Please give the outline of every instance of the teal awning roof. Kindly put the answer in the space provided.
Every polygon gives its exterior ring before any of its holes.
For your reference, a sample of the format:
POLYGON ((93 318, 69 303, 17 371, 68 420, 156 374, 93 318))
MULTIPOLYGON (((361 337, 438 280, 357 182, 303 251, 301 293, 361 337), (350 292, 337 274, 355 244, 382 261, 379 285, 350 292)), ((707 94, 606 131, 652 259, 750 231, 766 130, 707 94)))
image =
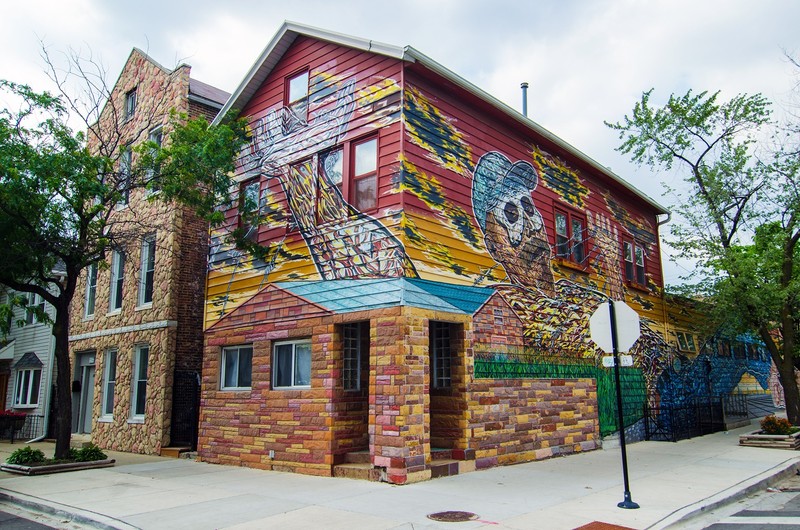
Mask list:
POLYGON ((342 313, 399 306, 404 306, 466 314, 473 314, 494 293, 494 289, 457 285, 418 279, 392 278, 385 279, 306 281, 276 282, 278 287, 310 301, 336 313, 342 313))

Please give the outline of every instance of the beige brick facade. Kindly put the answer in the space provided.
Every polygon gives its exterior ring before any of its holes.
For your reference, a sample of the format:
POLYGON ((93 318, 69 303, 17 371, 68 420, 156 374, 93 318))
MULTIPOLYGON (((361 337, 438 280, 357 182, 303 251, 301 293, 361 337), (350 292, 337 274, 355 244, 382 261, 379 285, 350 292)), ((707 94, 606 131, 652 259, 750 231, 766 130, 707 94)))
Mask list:
MULTIPOLYGON (((152 199, 144 189, 131 190, 128 204, 114 208, 109 223, 125 256, 121 309, 110 309, 112 255, 98 266, 94 314, 86 315, 87 269, 82 276, 71 312, 70 346, 73 362, 84 353, 93 352, 95 357, 92 403, 88 406, 85 385, 90 380, 81 366, 75 368, 74 381, 81 381, 80 392, 73 388, 73 431, 91 431, 92 441, 103 448, 156 455, 171 442, 176 372, 194 372, 199 376, 202 351, 202 318, 207 249, 207 225, 187 209, 152 199), (134 353, 141 344, 149 347, 144 418, 132 416, 134 353), (152 303, 140 303, 143 238, 155 236, 155 260, 152 303), (106 355, 110 349, 118 351, 112 415, 102 413, 107 370, 106 355)), ((129 148, 146 140, 153 129, 161 126, 167 142, 170 110, 195 115, 213 116, 216 109, 190 99, 190 66, 182 65, 171 71, 164 68, 135 48, 121 74, 97 126, 106 131, 116 128, 119 132, 118 148, 129 148), (124 117, 126 96, 136 90, 136 109, 131 117, 124 117)), ((90 147, 98 144, 90 136, 90 147)))

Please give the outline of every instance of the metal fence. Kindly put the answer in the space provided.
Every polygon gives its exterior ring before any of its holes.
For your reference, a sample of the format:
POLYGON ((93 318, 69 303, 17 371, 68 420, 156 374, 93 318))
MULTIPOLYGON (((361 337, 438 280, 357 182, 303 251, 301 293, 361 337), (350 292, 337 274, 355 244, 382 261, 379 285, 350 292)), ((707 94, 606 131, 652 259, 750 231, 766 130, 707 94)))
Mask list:
POLYGON ((21 440, 26 441, 35 438, 44 434, 44 415, 40 415, 28 414, 23 421, 12 419, 5 421, 0 420, 0 439, 9 439, 13 444, 15 440, 21 440))
POLYGON ((645 426, 645 440, 676 441, 726 430, 728 425, 748 418, 748 409, 747 396, 743 394, 733 394, 725 396, 709 396, 695 398, 680 405, 653 406, 645 402, 644 412, 645 426))

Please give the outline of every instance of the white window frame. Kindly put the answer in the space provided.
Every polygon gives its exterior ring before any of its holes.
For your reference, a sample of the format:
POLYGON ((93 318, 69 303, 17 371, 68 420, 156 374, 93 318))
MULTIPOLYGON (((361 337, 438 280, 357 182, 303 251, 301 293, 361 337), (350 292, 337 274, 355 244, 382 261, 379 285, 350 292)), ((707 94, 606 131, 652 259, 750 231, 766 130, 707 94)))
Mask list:
MULTIPOLYGON (((27 295, 28 305, 27 303, 27 308, 33 309, 35 307, 40 306, 43 311, 45 307, 45 300, 41 296, 36 293, 29 292, 27 295)), ((26 324, 31 325, 39 322, 35 315, 32 311, 26 309, 25 320, 26 324)))
POLYGON ((87 269, 84 318, 91 318, 94 316, 96 308, 96 295, 97 289, 98 267, 96 263, 91 263, 87 269))
POLYGON ((155 269, 156 237, 155 233, 143 237, 142 241, 140 259, 140 273, 137 300, 137 308, 142 308, 151 307, 153 301, 155 277, 154 273, 155 269), (149 273, 149 300, 147 299, 148 277, 149 273))
POLYGON ((135 346, 134 350, 133 369, 131 376, 131 400, 130 423, 143 423, 145 418, 146 410, 147 387, 149 364, 150 345, 146 344, 140 344, 135 346), (142 408, 141 412, 137 411, 137 405, 141 396, 142 408), (144 370, 143 378, 142 375, 142 367, 144 370), (139 387, 143 384, 143 388, 139 387), (144 392, 143 396, 140 395, 144 392))
MULTIPOLYGON (((159 125, 150 130, 148 137, 148 141, 156 143, 159 149, 161 148, 163 141, 163 125, 159 125)), ((158 175, 158 168, 154 170, 148 170, 147 177, 148 182, 158 175)), ((154 188, 152 186, 147 188, 147 196, 158 193, 160 189, 159 185, 154 188)), ((156 150, 155 154, 157 154, 156 150)))
POLYGON ((116 209, 121 209, 127 206, 130 200, 130 191, 132 174, 132 149, 130 145, 121 147, 119 163, 119 174, 117 184, 118 190, 121 191, 122 195, 116 204, 116 209))
POLYGON ((274 343, 272 359, 272 385, 273 389, 306 389, 311 387, 311 378, 313 355, 311 348, 312 343, 310 339, 298 339, 300 340, 283 341, 274 343), (279 348, 290 347, 291 362, 289 371, 291 380, 289 385, 279 385, 277 381, 278 377, 278 362, 279 348), (308 347, 309 362, 308 375, 308 383, 303 383, 302 380, 298 383, 296 375, 297 365, 297 350, 300 345, 308 347))
POLYGON ((222 348, 220 367, 220 389, 228 391, 244 391, 251 390, 252 386, 252 363, 253 349, 252 345, 240 345, 236 346, 231 346, 222 348), (250 361, 250 385, 244 385, 240 378, 241 372, 240 368, 241 366, 242 353, 249 353, 250 361), (227 362, 229 358, 234 361, 233 363, 236 374, 236 379, 232 385, 225 385, 228 378, 227 362))
POLYGON ((135 87, 129 91, 125 95, 125 102, 124 117, 125 121, 130 120, 134 115, 136 110, 137 102, 137 87, 135 87))
POLYGON ((109 313, 116 313, 121 311, 123 303, 124 287, 124 275, 125 255, 123 251, 115 249, 112 253, 109 296, 109 313))
POLYGON ((13 405, 14 408, 36 408, 39 404, 39 398, 41 394, 41 376, 42 372, 41 368, 35 367, 29 367, 20 369, 16 371, 13 405), (38 372, 38 380, 37 384, 33 384, 38 372))
POLYGON ((106 350, 103 361, 104 365, 103 376, 101 415, 98 421, 105 422, 109 422, 113 421, 113 413, 115 401, 115 395, 118 352, 118 348, 110 348, 106 350))

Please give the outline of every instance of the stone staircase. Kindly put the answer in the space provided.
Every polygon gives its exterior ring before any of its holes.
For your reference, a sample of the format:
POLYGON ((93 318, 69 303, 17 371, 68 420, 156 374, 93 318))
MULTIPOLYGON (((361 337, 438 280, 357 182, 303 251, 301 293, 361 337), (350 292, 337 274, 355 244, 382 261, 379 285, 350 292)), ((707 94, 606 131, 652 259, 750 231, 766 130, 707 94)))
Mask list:
MULTIPOLYGON (((375 481, 381 481, 382 470, 374 468, 371 463, 371 457, 368 450, 345 453, 343 463, 334 466, 333 476, 338 477, 375 481)), ((463 451, 455 451, 451 449, 433 448, 431 454, 431 461, 429 467, 431 471, 431 479, 436 478, 456 475, 461 472, 474 471, 475 467, 474 459, 468 461, 461 458, 454 458, 454 456, 461 457, 465 456, 463 451)))
POLYGON ((455 475, 459 474, 459 460, 453 458, 453 452, 451 449, 431 448, 431 461, 430 465, 431 473, 431 479, 455 475))
POLYGON ((334 477, 348 478, 372 481, 380 481, 381 477, 381 470, 373 467, 371 463, 371 456, 368 450, 352 452, 344 454, 344 462, 334 466, 333 473, 334 477))
POLYGON ((164 457, 177 458, 181 457, 185 453, 191 452, 191 446, 175 446, 173 447, 162 447, 160 451, 160 456, 164 457))

